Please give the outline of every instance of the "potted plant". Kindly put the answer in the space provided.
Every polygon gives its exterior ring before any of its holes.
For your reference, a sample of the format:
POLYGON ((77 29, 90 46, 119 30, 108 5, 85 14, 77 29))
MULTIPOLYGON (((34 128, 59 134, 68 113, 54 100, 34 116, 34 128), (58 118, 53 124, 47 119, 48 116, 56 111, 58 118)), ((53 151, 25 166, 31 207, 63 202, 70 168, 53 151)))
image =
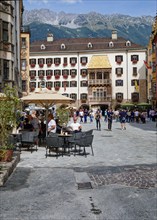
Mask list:
POLYGON ((4 89, 5 99, 4 97, 1 101, 0 99, 0 156, 1 160, 5 160, 9 161, 12 159, 5 158, 9 151, 9 153, 13 154, 13 151, 14 145, 10 143, 9 138, 10 134, 11 134, 14 127, 16 127, 16 111, 19 106, 19 100, 16 94, 17 89, 6 86, 4 89))

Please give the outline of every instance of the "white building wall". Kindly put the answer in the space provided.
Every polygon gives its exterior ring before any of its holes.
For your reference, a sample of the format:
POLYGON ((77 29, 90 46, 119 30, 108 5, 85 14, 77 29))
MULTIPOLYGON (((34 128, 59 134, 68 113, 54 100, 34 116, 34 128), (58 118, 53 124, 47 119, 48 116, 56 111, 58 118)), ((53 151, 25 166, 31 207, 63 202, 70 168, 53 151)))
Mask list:
MULTIPOLYGON (((92 56, 95 55, 107 55, 109 60, 112 67, 111 73, 112 87, 112 99, 116 99, 116 93, 123 93, 123 100, 128 100, 128 102, 131 98, 131 93, 135 92, 135 87, 131 85, 131 80, 136 79, 146 79, 146 71, 143 60, 147 59, 146 58, 146 51, 139 51, 134 50, 132 51, 128 49, 127 51, 122 50, 111 52, 111 51, 84 53, 74 53, 62 54, 48 55, 44 55, 44 51, 40 56, 32 55, 31 54, 30 59, 36 59, 36 63, 37 63, 35 68, 31 68, 30 70, 36 70, 38 75, 38 70, 42 69, 45 70, 45 74, 47 69, 51 69, 53 70, 53 74, 52 78, 48 81, 52 81, 52 82, 56 81, 55 77, 54 76, 54 70, 56 69, 60 69, 62 73, 63 68, 64 69, 77 69, 77 75, 74 79, 69 75, 67 79, 67 81, 77 80, 77 87, 67 87, 65 92, 62 86, 58 92, 62 94, 67 93, 70 95, 72 93, 76 93, 77 95, 77 99, 80 99, 80 93, 84 93, 88 94, 88 88, 86 87, 81 87, 80 85, 80 81, 83 80, 87 80, 87 77, 82 77, 80 73, 81 73, 81 69, 86 69, 88 64, 89 63, 92 56), (43 68, 39 68, 38 61, 39 58, 44 58, 46 61, 46 58, 61 58, 61 64, 56 67, 53 63, 51 67, 49 67, 45 64, 43 68), (77 63, 74 68, 69 64, 71 56, 72 57, 76 57, 77 59, 77 63), (131 55, 138 55, 139 59, 139 61, 135 64, 132 63, 131 59, 131 55), (117 64, 115 60, 115 56, 119 56, 117 55, 123 56, 123 61, 121 64, 117 64), (81 65, 80 60, 81 57, 87 57, 88 61, 87 65, 81 65), (117 76, 116 73, 116 68, 119 68, 117 67, 123 68, 123 73, 121 76, 117 76), (119 79, 123 80, 123 86, 115 86, 115 81, 117 80, 119 79), (68 64, 65 68, 63 65, 63 57, 67 57, 68 61, 68 64), (133 76, 133 67, 137 67, 137 72, 138 72, 137 76, 133 76)), ((66 81, 61 74, 60 81, 63 82, 61 81, 66 81)), ((37 86, 40 80, 37 76, 36 85, 37 86)), ((44 78, 47 80, 46 77, 44 78)))

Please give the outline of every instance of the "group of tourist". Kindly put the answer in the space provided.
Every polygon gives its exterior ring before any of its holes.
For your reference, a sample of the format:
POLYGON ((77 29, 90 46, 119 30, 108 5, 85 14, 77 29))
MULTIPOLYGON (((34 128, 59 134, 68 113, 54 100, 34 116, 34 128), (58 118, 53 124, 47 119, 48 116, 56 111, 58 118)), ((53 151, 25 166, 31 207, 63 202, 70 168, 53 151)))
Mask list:
MULTIPOLYGON (((97 110, 90 109, 90 110, 80 108, 79 110, 75 110, 73 113, 72 118, 73 116, 73 121, 66 126, 67 131, 74 132, 81 132, 82 128, 81 123, 87 123, 88 119, 91 122, 95 121, 96 127, 97 130, 101 130, 101 124, 102 120, 106 122, 107 122, 108 130, 111 131, 112 129, 112 123, 114 119, 116 122, 120 122, 122 130, 126 130, 126 122, 131 123, 129 122, 133 122, 140 123, 138 122, 146 123, 146 118, 148 118, 153 121, 154 121, 157 116, 157 112, 156 111, 152 109, 146 112, 147 111, 140 111, 136 109, 134 110, 129 110, 119 109, 121 110, 106 109, 102 115, 102 111, 99 107, 97 110)), ((45 138, 46 134, 46 132, 49 136, 51 133, 61 133, 62 128, 59 124, 57 119, 55 116, 55 111, 51 112, 49 112, 48 116, 47 125, 47 133, 46 131, 46 120, 44 116, 45 115, 38 114, 38 112, 33 110, 30 114, 25 113, 22 115, 20 123, 18 127, 22 129, 31 131, 35 131, 39 137, 45 138)))

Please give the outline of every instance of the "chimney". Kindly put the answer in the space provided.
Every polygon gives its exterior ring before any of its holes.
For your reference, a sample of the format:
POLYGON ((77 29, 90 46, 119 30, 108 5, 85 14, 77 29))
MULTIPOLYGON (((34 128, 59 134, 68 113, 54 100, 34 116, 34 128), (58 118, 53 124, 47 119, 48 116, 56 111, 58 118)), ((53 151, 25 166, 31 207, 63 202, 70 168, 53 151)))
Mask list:
POLYGON ((54 38, 53 39, 53 34, 49 33, 47 36, 47 42, 53 42, 54 38))
POLYGON ((117 40, 117 30, 112 30, 112 38, 113 40, 117 40))

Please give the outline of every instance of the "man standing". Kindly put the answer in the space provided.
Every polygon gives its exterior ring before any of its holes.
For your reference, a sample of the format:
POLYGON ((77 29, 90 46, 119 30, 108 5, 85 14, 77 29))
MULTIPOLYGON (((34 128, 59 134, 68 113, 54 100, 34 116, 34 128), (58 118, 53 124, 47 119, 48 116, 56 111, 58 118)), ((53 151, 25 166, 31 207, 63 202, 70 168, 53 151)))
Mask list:
POLYGON ((113 113, 112 109, 109 109, 107 113, 108 123, 108 130, 111 131, 112 127, 112 121, 114 113, 113 113))
POLYGON ((101 115, 101 111, 98 109, 95 114, 96 126, 97 130, 101 130, 101 121, 100 123, 101 115))

